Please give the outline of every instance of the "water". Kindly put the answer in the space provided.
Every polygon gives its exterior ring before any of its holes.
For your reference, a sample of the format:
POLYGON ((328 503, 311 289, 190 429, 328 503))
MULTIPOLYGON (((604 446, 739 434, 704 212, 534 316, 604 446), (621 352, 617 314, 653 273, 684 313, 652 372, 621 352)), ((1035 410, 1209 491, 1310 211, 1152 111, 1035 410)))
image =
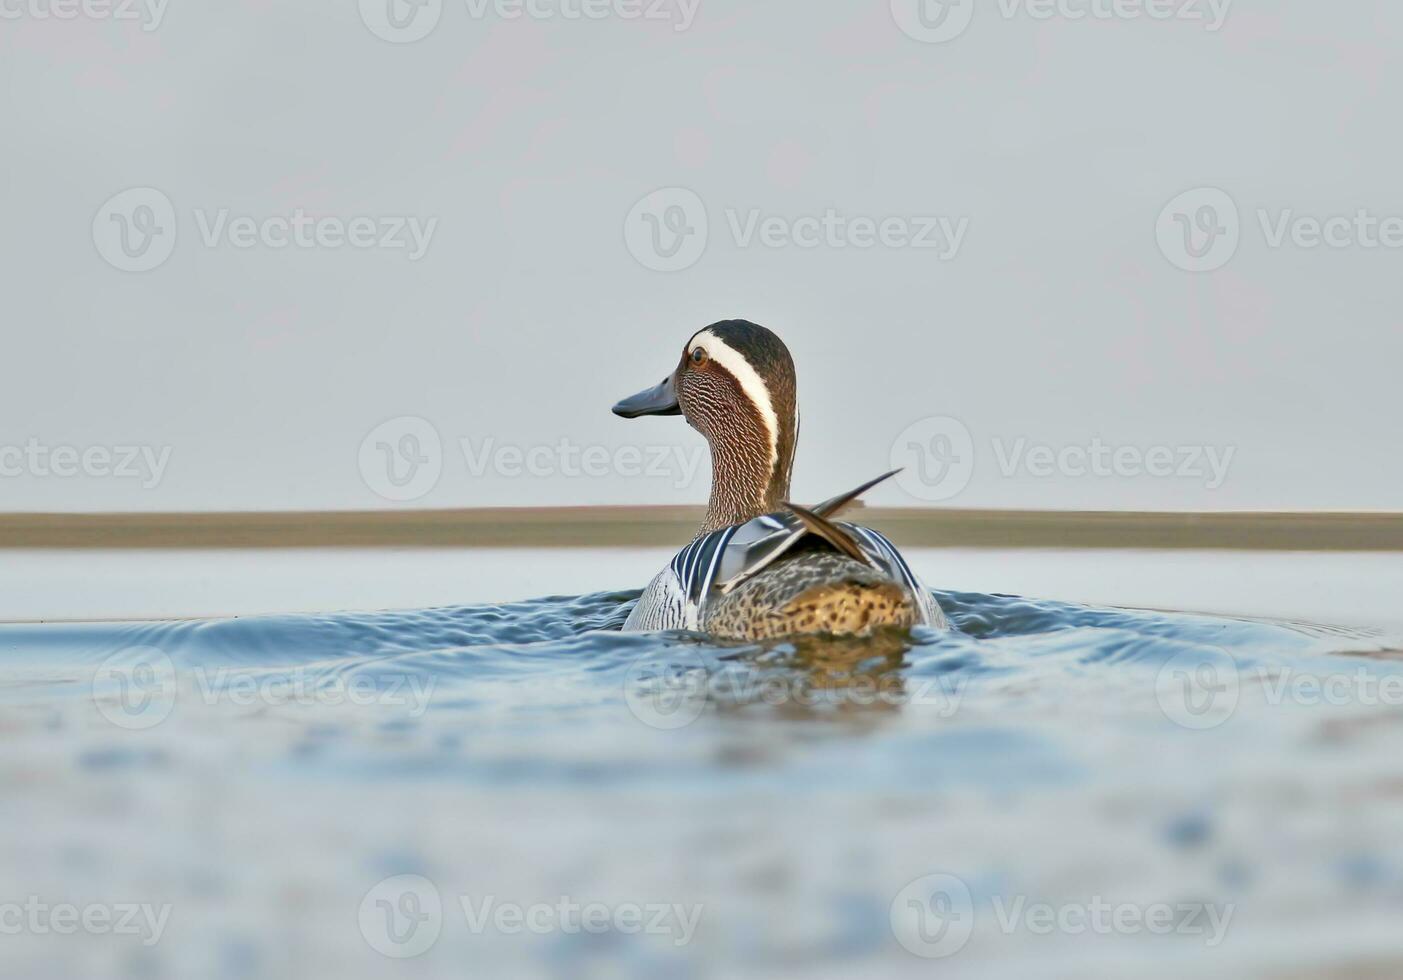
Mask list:
MULTIPOLYGON (((617 633, 637 592, 615 591, 513 602, 383 612, 0 626, 0 966, 19 977, 724 976, 1183 976, 1397 976, 1403 968, 1403 769, 1403 658, 1391 608, 1346 624, 1152 611, 970 592, 936 593, 958 629, 856 642, 746 645, 617 633), (64 933, 41 912, 7 931, 5 906, 143 906, 130 934, 64 933), (941 901, 912 913, 905 887, 935 874, 941 901), (1134 923, 1160 907, 1174 917, 1167 935, 1134 923), (592 932, 570 918, 592 903, 599 918, 592 932)), ((1270 601, 1310 610, 1322 602, 1305 557, 1271 557, 1302 570, 1291 596, 1274 589, 1270 601)), ((1084 561, 1003 555, 1023 567, 1082 568, 1075 589, 1097 593, 1084 561)), ((496 554, 472 556, 485 580, 511 578, 496 554)), ((1216 557, 1243 577, 1259 558, 1216 557)), ((594 555, 593 576, 608 578, 609 559, 594 555)))

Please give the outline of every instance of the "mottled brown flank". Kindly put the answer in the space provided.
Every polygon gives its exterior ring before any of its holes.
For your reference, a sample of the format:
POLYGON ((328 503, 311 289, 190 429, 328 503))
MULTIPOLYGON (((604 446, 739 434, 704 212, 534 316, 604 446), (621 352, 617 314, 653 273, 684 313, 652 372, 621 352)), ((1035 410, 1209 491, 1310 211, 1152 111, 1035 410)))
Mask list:
POLYGON ((705 608, 701 629, 718 637, 740 639, 761 639, 802 634, 865 635, 886 627, 908 628, 916 624, 919 614, 903 589, 884 575, 843 555, 808 551, 801 556, 755 576, 726 595, 713 598, 705 608))

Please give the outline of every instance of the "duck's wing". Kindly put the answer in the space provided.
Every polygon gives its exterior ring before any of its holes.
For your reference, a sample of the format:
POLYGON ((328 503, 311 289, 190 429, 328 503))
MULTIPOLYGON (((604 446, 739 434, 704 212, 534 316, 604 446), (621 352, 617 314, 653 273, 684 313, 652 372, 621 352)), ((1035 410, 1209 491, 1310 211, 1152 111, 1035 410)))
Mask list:
POLYGON ((826 518, 797 504, 786 502, 785 506, 798 518, 808 532, 823 539, 840 553, 857 561, 874 567, 878 567, 872 556, 865 551, 862 545, 847 528, 833 523, 826 518))
POLYGON ((850 491, 832 498, 812 508, 813 513, 821 517, 832 519, 836 517, 841 511, 854 502, 864 493, 901 472, 901 469, 895 469, 873 479, 850 491))
POLYGON ((718 569, 707 588, 713 585, 725 594, 775 562, 808 534, 817 534, 840 552, 877 567, 861 543, 829 519, 868 490, 900 471, 891 471, 852 490, 829 499, 811 510, 786 503, 789 511, 761 516, 739 527, 722 554, 718 569))
POLYGON ((707 585, 708 589, 713 585, 724 593, 775 562, 806 534, 807 530, 797 516, 791 513, 774 513, 756 518, 738 527, 722 556, 715 576, 707 585))

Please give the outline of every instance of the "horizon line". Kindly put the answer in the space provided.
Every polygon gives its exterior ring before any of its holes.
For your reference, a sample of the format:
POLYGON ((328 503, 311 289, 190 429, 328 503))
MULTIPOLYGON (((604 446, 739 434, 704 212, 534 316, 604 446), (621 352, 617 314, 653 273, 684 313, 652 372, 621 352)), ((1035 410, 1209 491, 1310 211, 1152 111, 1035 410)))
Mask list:
MULTIPOLYGON (((0 549, 237 549, 266 548, 678 547, 690 540, 705 510, 697 505, 610 505, 530 507, 415 508, 301 511, 23 512, 0 514, 0 549)), ((1383 511, 1179 511, 1057 510, 865 506, 851 510, 904 547, 966 548, 1169 549, 1309 551, 1403 551, 1403 513, 1383 511)))

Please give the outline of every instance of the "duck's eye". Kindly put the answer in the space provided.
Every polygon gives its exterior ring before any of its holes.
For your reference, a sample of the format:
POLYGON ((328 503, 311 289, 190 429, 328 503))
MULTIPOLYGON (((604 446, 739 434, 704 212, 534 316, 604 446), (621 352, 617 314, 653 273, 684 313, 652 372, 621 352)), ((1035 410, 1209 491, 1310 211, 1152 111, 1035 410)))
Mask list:
POLYGON ((708 357, 707 353, 704 348, 698 347, 692 351, 691 358, 694 365, 701 365, 705 363, 708 357))

